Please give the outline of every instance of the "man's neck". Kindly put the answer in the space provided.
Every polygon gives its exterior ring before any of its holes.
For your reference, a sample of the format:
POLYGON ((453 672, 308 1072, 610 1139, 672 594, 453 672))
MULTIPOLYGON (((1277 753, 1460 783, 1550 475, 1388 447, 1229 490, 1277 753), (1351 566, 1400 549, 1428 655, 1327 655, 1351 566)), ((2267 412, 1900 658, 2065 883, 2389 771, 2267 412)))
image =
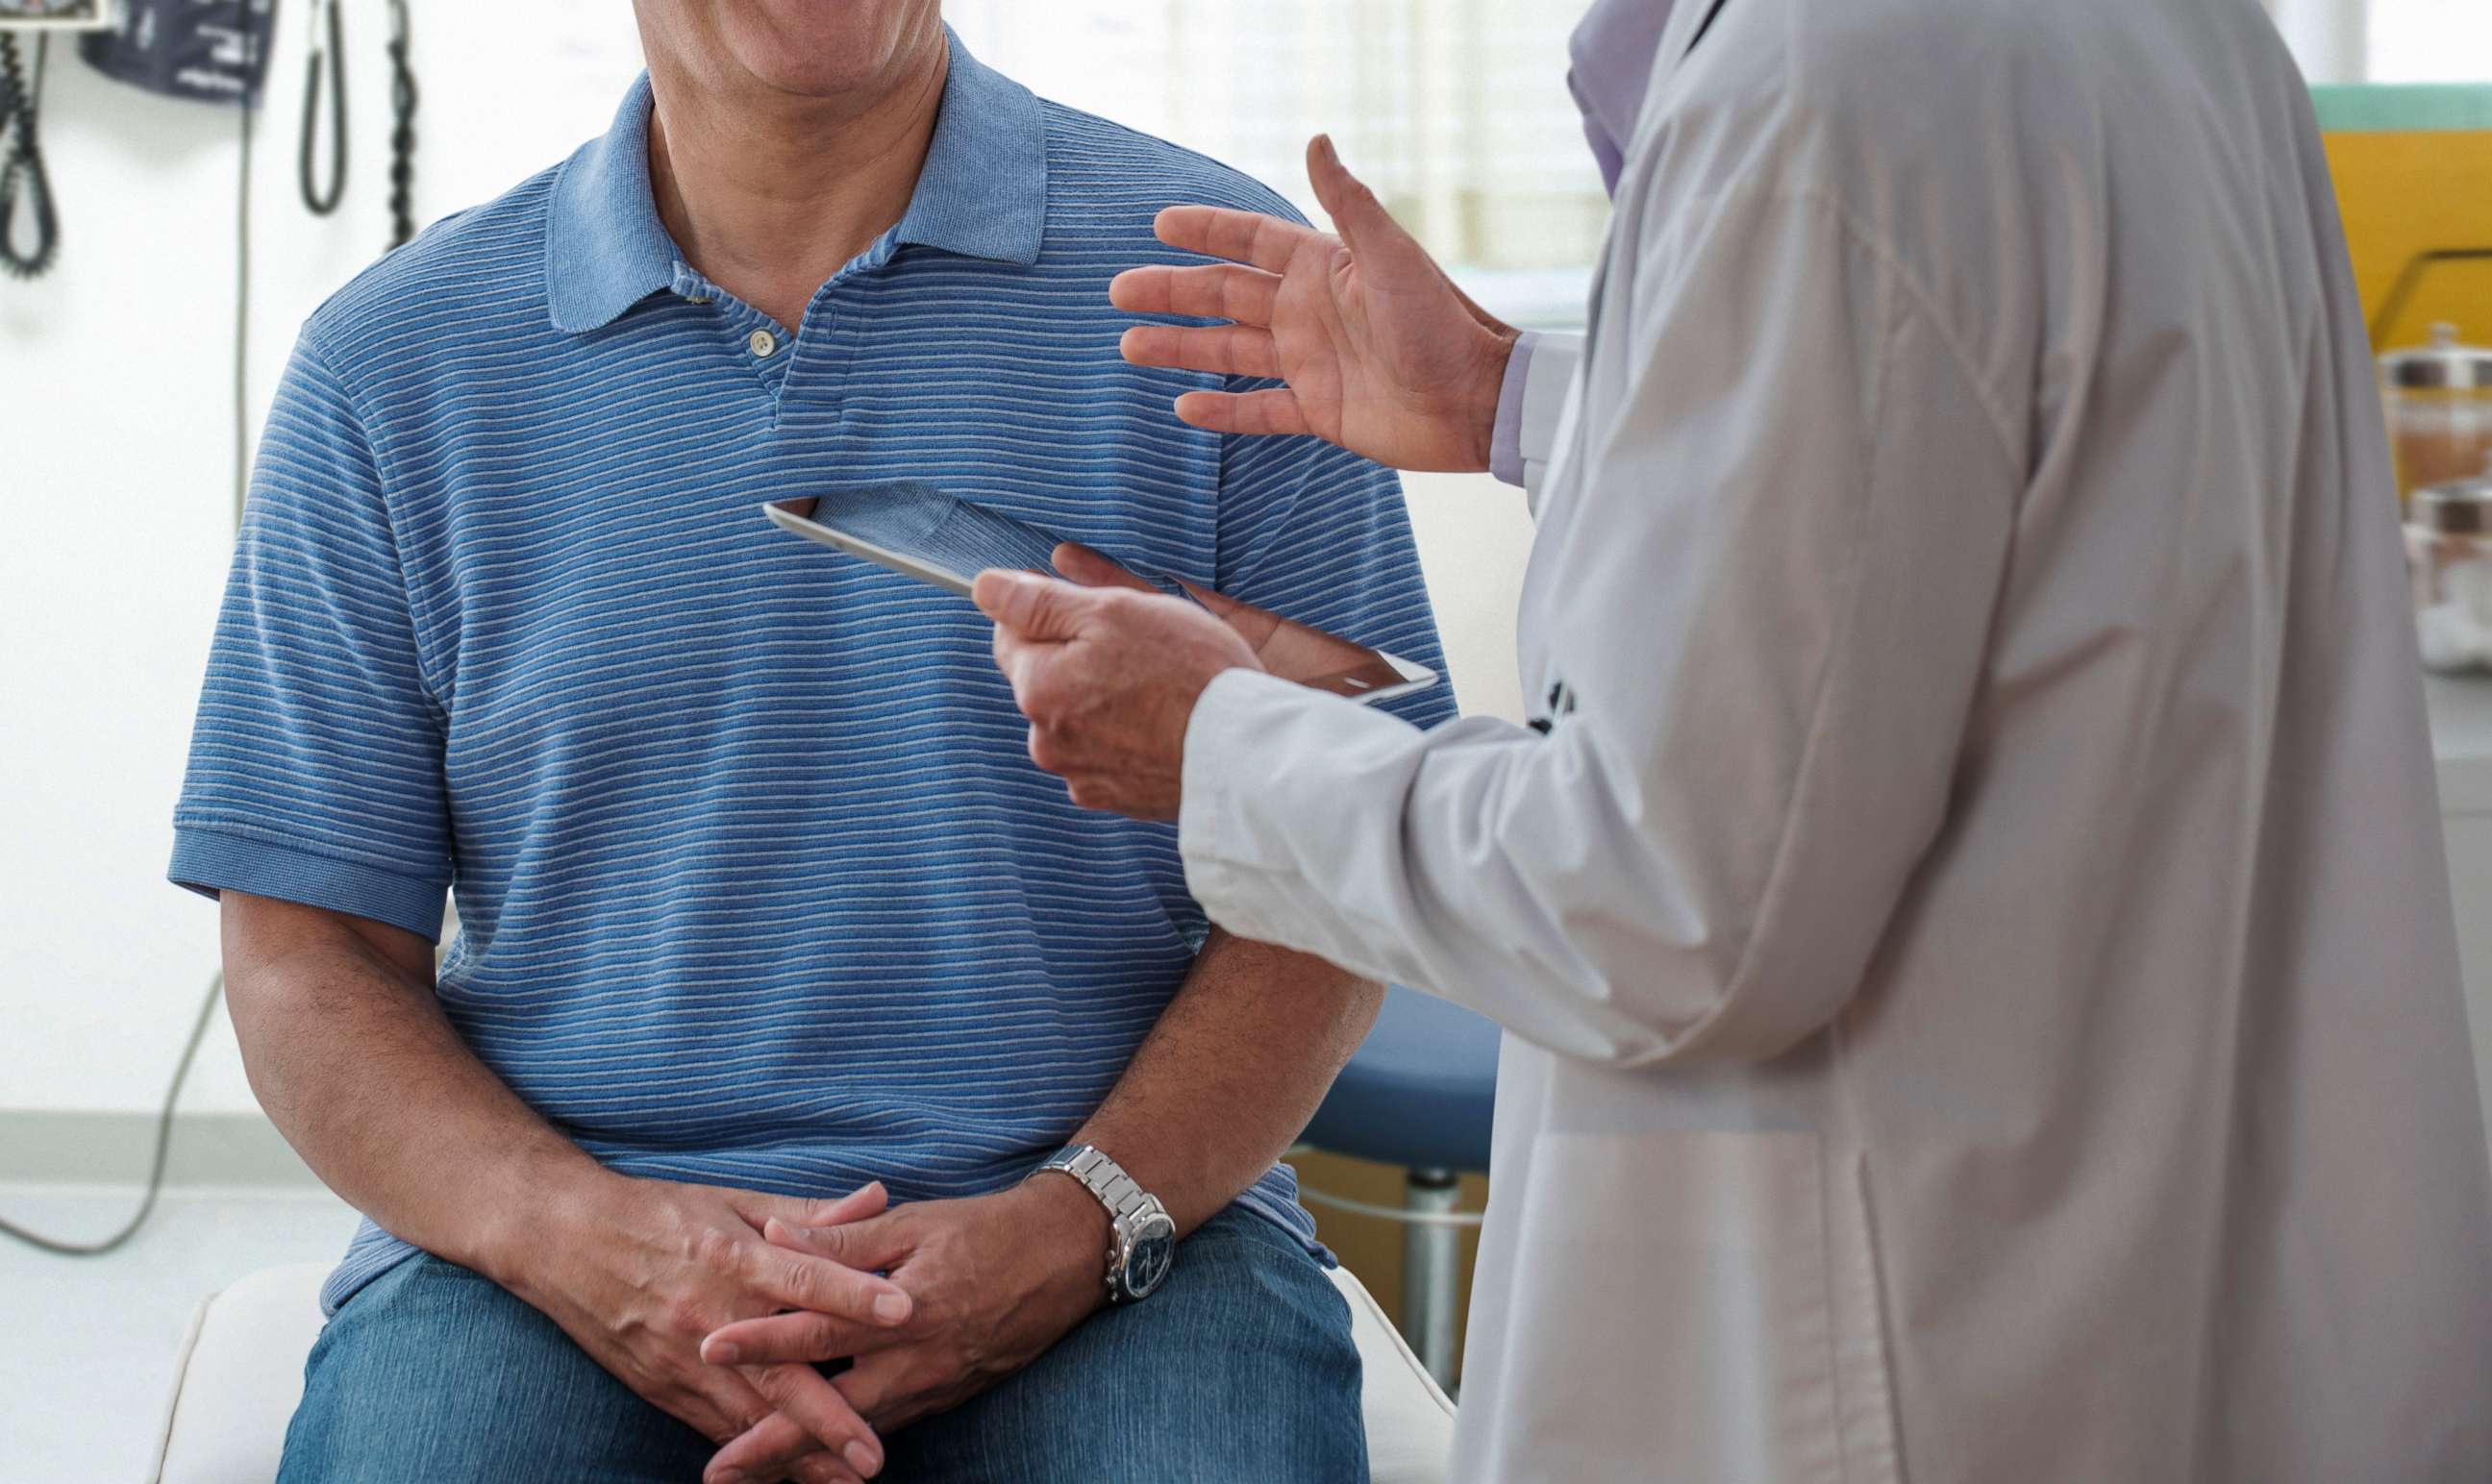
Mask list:
POLYGON ((922 66, 872 97, 802 98, 762 91, 730 99, 707 95, 684 79, 667 77, 652 58, 653 109, 649 144, 651 187, 659 216, 691 265, 714 282, 796 332, 818 286, 904 216, 928 151, 948 64, 947 48, 938 34, 922 66))

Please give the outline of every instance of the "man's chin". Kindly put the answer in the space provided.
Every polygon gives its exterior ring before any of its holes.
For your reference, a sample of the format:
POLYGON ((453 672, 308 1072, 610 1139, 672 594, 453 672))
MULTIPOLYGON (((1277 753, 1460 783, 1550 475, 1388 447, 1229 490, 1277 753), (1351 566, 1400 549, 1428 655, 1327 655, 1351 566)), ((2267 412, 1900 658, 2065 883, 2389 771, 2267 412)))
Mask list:
POLYGON ((725 19, 735 56, 754 76, 775 91, 803 98, 831 99, 885 90, 893 84, 895 73, 914 71, 927 39, 924 29, 939 24, 933 11, 905 0, 749 0, 725 19))

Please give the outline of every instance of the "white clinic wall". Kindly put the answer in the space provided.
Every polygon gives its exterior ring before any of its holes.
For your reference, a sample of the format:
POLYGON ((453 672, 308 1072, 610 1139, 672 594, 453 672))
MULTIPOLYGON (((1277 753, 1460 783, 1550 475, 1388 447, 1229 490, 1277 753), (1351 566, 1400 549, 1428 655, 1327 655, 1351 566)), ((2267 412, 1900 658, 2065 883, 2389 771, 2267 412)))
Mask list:
MULTIPOLYGON (((2366 78, 2367 29, 2371 0, 2267 0, 2269 9, 2305 75, 2314 83, 2360 82, 2366 78)), ((2385 0, 2391 5, 2401 0, 2385 0)))
MULTIPOLYGON (((63 221, 62 257, 49 276, 27 284, 0 277, 0 1111, 105 1112, 155 1108, 217 956, 214 907, 163 883, 171 811, 229 541, 238 121, 230 109, 160 98, 101 77, 55 38, 43 95, 43 136, 63 221)), ((609 0, 419 0, 413 41, 421 89, 416 197, 420 222, 495 193, 603 130, 638 61, 629 6, 609 0)), ((249 426, 255 431, 302 317, 380 250, 388 236, 386 8, 381 0, 344 0, 352 160, 340 214, 315 220, 298 202, 294 173, 304 69, 304 7, 284 6, 254 145, 249 426)), ((229 1113, 253 1107, 222 1019, 184 1098, 187 1109, 229 1113)))
POLYGON ((2421 83, 2492 81, 2492 5, 2483 0, 2264 0, 2306 76, 2314 83, 2421 83))
POLYGON ((2373 0, 2362 36, 2364 79, 2379 82, 2492 82, 2492 4, 2484 0, 2373 0))
MULTIPOLYGON (((155 97, 104 79, 53 41, 42 128, 63 221, 63 254, 50 276, 29 284, 0 278, 0 1113, 132 1113, 155 1109, 217 956, 214 908, 163 879, 195 693, 229 546, 237 151, 232 111, 155 97)), ((420 222, 492 195, 601 132, 639 61, 629 7, 620 0, 425 1, 415 6, 420 222)), ((341 214, 314 220, 300 205, 294 185, 305 50, 301 7, 284 10, 253 148, 248 426, 255 431, 301 319, 386 242, 388 113, 383 0, 344 0, 352 162, 341 214)), ((1511 620, 1528 525, 1519 499, 1482 476, 1414 481, 1419 530, 1466 697, 1474 709, 1514 712, 1511 620)), ((254 1106, 222 1016, 183 1099, 190 1112, 245 1113, 254 1106)))

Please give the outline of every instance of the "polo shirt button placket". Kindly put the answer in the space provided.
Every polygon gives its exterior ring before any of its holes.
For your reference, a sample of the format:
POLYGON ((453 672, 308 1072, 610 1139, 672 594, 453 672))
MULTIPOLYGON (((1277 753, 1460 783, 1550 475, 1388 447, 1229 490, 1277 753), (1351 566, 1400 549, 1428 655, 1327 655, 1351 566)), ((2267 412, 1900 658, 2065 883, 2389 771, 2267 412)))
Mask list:
POLYGON ((754 317, 757 322, 749 328, 743 338, 743 345, 753 370, 770 401, 774 425, 780 413, 795 340, 778 330, 756 311, 754 317))

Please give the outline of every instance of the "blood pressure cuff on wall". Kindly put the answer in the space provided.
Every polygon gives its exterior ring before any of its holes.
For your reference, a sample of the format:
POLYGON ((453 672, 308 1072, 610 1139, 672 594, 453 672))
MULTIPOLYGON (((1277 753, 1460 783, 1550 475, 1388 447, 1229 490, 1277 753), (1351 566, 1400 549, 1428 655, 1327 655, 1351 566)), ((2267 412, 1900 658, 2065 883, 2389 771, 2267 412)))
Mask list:
POLYGON ((175 98, 255 104, 265 76, 277 0, 124 0, 117 27, 82 36, 79 50, 88 63, 113 78, 175 98))

